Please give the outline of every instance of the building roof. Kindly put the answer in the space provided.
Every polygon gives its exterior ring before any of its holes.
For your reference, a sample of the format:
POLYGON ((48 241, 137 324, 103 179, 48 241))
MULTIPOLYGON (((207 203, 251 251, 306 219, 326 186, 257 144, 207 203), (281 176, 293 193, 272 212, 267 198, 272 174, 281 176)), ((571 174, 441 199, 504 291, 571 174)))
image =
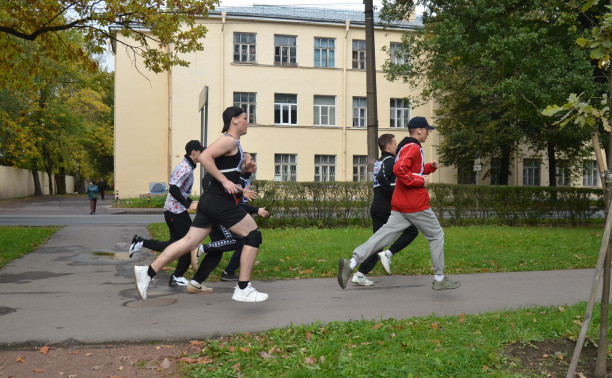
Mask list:
MULTIPOLYGON (((328 23, 339 23, 343 24, 348 20, 352 24, 365 25, 364 11, 342 9, 307 7, 303 7, 287 5, 254 5, 252 6, 230 7, 217 7, 209 12, 209 17, 219 17, 222 12, 226 12, 226 17, 235 17, 259 19, 271 19, 328 23)), ((422 27, 422 17, 418 16, 414 21, 403 21, 388 23, 381 20, 379 12, 374 12, 374 22, 376 27, 387 27, 401 29, 413 29, 422 27)))

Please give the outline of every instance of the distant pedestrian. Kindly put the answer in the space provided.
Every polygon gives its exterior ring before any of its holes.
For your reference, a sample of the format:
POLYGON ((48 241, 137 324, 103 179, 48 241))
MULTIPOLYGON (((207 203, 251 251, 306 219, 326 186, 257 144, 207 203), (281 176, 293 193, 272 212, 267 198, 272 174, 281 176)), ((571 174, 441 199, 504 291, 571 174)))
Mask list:
POLYGON ((104 200, 105 196, 105 191, 108 186, 106 181, 105 181, 103 177, 101 177, 97 185, 98 187, 101 200, 104 200))
POLYGON ((89 197, 90 209, 90 215, 91 215, 95 214, 96 210, 97 199, 98 197, 99 191, 98 186, 93 182, 95 181, 91 180, 87 189, 88 199, 89 197))

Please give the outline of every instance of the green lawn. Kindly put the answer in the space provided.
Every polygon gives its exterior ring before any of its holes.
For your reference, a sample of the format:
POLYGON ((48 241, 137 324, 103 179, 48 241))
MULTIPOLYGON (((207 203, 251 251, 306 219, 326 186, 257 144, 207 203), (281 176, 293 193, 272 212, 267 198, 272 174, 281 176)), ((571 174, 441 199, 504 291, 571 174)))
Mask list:
MULTIPOLYGON (((445 250, 446 274, 466 273, 593 268, 596 263, 603 231, 603 225, 582 228, 478 226, 445 228, 445 250)), ((252 277, 255 280, 335 277, 337 273, 337 262, 339 258, 350 258, 354 248, 368 239, 372 233, 370 229, 353 227, 329 229, 308 228, 304 229, 262 229, 263 241, 252 277)), ((412 244, 392 258, 392 274, 421 275, 432 274, 431 263, 427 240, 420 234, 412 244)), ((149 226, 151 233, 161 240, 168 240, 168 234, 165 222, 149 226)), ((231 255, 230 251, 224 254, 220 267, 225 267, 231 255)), ((218 267, 208 281, 218 280, 221 271, 218 267)), ((384 275, 379 263, 371 275, 384 275)))
POLYGON ((32 251, 41 245, 60 228, 58 227, 0 227, 0 269, 11 261, 20 257, 32 251))
MULTIPOLYGON (((504 348, 511 343, 529 343, 544 340, 555 340, 562 337, 576 340, 585 311, 585 303, 572 306, 544 307, 486 314, 365 321, 333 322, 326 324, 301 325, 254 334, 239 334, 218 339, 195 341, 202 352, 184 360, 186 376, 199 377, 423 377, 547 376, 546 374, 524 375, 520 372, 530 371, 530 366, 521 366, 520 362, 504 356, 504 348)), ((565 350, 554 354, 541 356, 543 361, 558 365, 564 359, 562 367, 557 366, 557 370, 565 371, 570 357, 565 350)), ((599 308, 596 308, 588 336, 589 340, 598 339, 599 308)))

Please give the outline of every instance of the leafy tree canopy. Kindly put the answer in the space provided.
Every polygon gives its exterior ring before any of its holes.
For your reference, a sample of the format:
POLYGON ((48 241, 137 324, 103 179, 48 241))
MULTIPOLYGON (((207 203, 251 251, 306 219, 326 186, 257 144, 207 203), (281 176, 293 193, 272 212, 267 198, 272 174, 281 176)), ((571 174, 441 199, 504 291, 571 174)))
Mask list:
POLYGON ((96 66, 88 56, 92 54, 101 54, 109 42, 117 40, 115 32, 128 37, 135 43, 126 47, 142 57, 146 67, 155 72, 167 70, 172 66, 189 64, 179 55, 189 52, 203 50, 202 40, 207 29, 197 22, 197 17, 208 15, 208 11, 218 4, 218 0, 108 0, 104 1, 90 0, 4 0, 0 10, 0 61, 3 66, 0 84, 11 84, 20 83, 19 79, 26 79, 39 69, 42 58, 58 62, 63 58, 94 70, 96 66), (79 31, 83 37, 83 44, 74 43, 67 34, 68 30, 79 31), (27 66, 28 76, 19 78, 14 75, 13 68, 27 66))

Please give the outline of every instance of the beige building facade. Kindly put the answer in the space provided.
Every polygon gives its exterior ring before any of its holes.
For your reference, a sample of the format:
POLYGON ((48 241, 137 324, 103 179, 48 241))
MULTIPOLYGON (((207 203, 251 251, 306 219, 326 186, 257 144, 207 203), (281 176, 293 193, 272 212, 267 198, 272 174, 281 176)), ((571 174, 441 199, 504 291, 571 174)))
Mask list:
MULTIPOLYGON (((172 169, 183 157, 186 141, 200 138, 207 146, 221 135, 222 121, 221 114, 226 107, 236 105, 246 108, 250 123, 247 134, 241 138, 242 149, 254 155, 258 168, 256 179, 288 181, 365 181, 367 159, 365 41, 364 13, 322 9, 275 6, 254 6, 233 8, 219 8, 200 21, 208 28, 203 51, 184 56, 190 63, 189 67, 175 67, 171 71, 158 74, 146 70, 142 61, 118 43, 115 49, 115 188, 119 198, 135 197, 147 194, 154 183, 166 183, 172 169), (208 95, 205 105, 205 87, 208 95)), ((379 135, 392 132, 398 141, 408 135, 407 122, 413 116, 425 116, 435 125, 433 103, 413 108, 406 98, 414 94, 403 81, 389 82, 381 68, 387 59, 402 59, 393 53, 403 33, 422 26, 415 19, 392 26, 375 26, 376 71, 379 135)), ((433 174, 432 182, 457 183, 457 168, 444 167, 433 174)), ((435 130, 423 147, 426 161, 437 160, 436 147, 439 143, 439 135, 435 130)), ((523 185, 522 161, 518 154, 514 162, 511 185, 523 185)), ((199 193, 200 171, 198 167, 193 192, 199 193)))

